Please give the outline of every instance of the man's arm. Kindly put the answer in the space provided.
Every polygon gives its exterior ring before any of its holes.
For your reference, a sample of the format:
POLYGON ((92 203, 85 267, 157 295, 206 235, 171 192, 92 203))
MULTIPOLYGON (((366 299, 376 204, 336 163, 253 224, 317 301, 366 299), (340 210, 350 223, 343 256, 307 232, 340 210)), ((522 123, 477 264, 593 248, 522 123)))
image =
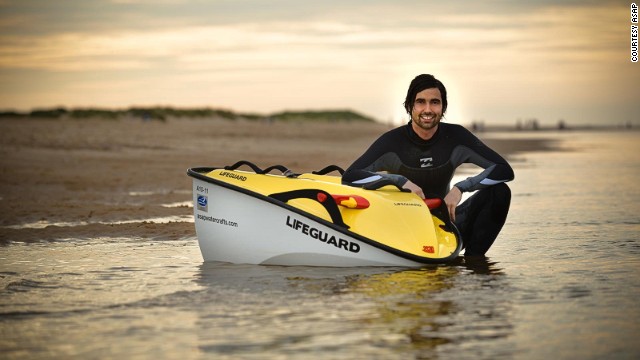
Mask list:
POLYGON ((465 130, 466 134, 462 134, 463 139, 462 144, 454 149, 452 156, 452 161, 456 167, 463 163, 472 163, 484 169, 482 172, 459 182, 454 185, 462 192, 468 192, 477 190, 500 183, 510 181, 514 179, 514 173, 512 168, 504 158, 486 145, 471 133, 465 130))
POLYGON ((402 188, 408 182, 407 178, 401 175, 396 174, 402 165, 401 161, 397 154, 393 151, 394 145, 398 140, 396 138, 396 133, 386 133, 379 138, 347 169, 342 177, 342 182, 347 185, 369 188, 376 188, 382 186, 392 184, 402 188))

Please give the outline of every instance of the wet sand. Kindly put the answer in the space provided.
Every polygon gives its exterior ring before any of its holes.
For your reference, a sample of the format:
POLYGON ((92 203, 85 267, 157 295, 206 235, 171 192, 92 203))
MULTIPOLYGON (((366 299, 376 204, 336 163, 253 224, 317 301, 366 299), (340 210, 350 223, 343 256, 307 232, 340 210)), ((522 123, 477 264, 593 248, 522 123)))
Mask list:
MULTIPOLYGON (((191 179, 185 174, 189 167, 230 165, 239 160, 248 160, 263 168, 275 164, 281 164, 296 172, 313 171, 332 163, 345 168, 381 134, 391 128, 387 125, 355 122, 319 123, 274 123, 209 119, 171 119, 165 122, 152 121, 144 122, 134 119, 102 120, 1 119, 0 124, 0 244, 105 237, 123 237, 153 240, 171 240, 196 237, 192 220, 192 207, 186 204, 191 200, 191 179)), ((521 151, 543 150, 549 146, 549 142, 538 139, 485 139, 487 144, 506 157, 521 151)))

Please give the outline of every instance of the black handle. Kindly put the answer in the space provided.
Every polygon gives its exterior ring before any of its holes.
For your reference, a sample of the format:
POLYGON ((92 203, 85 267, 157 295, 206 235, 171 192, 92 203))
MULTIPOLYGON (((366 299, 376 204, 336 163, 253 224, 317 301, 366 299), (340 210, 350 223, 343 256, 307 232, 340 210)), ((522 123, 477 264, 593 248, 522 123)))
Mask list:
POLYGON ((303 198, 314 200, 322 204, 329 214, 334 224, 348 229, 349 227, 343 220, 343 219, 337 204, 331 194, 327 193, 326 191, 315 189, 303 189, 299 190, 295 190, 271 194, 269 196, 275 199, 286 203, 290 200, 294 199, 303 198))
POLYGON ((237 162, 233 165, 224 167, 225 170, 235 170, 241 166, 246 165, 250 167, 256 174, 262 174, 265 172, 256 165, 248 161, 242 160, 237 162))
POLYGON ((312 174, 319 175, 325 175, 333 171, 338 171, 339 174, 342 175, 344 174, 345 170, 340 167, 336 165, 330 165, 320 170, 314 171, 313 170, 312 174))

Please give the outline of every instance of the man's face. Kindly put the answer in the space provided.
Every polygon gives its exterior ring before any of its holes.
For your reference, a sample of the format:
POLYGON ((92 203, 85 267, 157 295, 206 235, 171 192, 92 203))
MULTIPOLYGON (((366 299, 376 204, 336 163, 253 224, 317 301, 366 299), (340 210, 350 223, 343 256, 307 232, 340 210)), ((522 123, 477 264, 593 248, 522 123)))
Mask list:
POLYGON ((414 124, 421 129, 429 131, 436 128, 440 121, 443 115, 443 108, 440 90, 436 88, 429 88, 417 93, 412 110, 411 117, 414 124))

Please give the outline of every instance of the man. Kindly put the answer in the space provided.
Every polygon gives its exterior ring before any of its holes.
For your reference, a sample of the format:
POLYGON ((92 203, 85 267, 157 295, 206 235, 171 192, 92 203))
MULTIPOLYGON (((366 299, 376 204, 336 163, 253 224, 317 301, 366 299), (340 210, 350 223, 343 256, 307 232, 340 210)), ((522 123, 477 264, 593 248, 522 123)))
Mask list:
POLYGON ((421 197, 438 197, 443 198, 452 219, 461 233, 465 249, 465 256, 484 256, 491 246, 505 223, 510 204, 511 194, 506 182, 513 180, 515 174, 505 159, 484 144, 469 131, 459 125, 440 122, 447 108, 447 95, 445 86, 432 75, 422 74, 413 79, 409 87, 404 105, 412 120, 408 124, 389 131, 376 140, 367 151, 350 166, 342 177, 342 182, 349 185, 374 188, 377 183, 392 183, 402 188, 410 190, 421 197), (449 186, 456 168, 463 163, 472 163, 484 169, 481 173, 449 186), (463 192, 471 192, 478 191, 459 206, 463 192))

